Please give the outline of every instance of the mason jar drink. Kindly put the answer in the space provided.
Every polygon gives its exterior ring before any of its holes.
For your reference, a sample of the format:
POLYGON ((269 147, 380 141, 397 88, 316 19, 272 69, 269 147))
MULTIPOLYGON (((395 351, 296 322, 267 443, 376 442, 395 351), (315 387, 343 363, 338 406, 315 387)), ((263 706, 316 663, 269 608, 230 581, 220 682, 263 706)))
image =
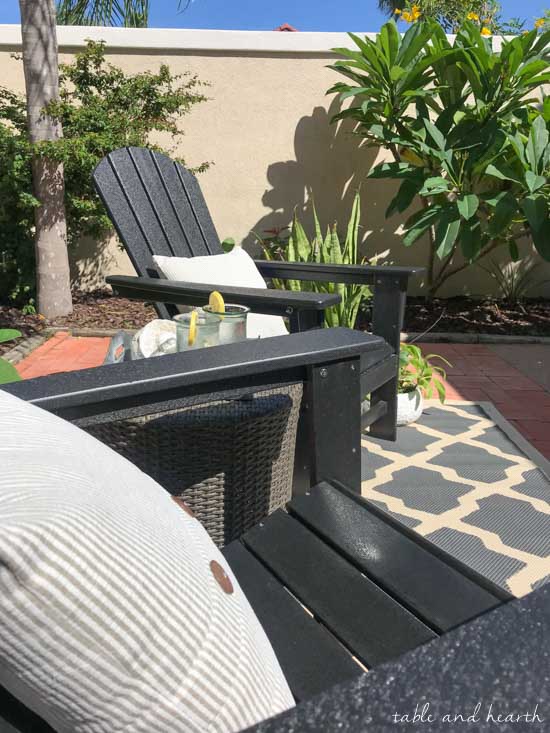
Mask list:
POLYGON ((225 304, 225 310, 222 312, 215 311, 211 305, 204 306, 203 310, 209 314, 220 318, 219 343, 222 344, 233 343, 246 340, 246 332, 247 316, 250 310, 249 308, 241 305, 233 304, 225 304))
POLYGON ((178 351, 184 351, 218 345, 220 343, 219 336, 221 319, 215 314, 207 313, 201 309, 195 309, 195 310, 177 315, 173 319, 176 323, 176 342, 178 351))

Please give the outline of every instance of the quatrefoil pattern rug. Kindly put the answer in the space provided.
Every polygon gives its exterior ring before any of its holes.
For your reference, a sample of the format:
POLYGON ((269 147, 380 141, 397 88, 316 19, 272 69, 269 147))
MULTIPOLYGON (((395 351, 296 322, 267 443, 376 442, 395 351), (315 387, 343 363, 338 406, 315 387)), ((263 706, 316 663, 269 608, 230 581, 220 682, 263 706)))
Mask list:
POLYGON ((545 472, 547 465, 490 405, 469 403, 428 404, 419 422, 399 429, 397 443, 363 437, 362 443, 363 459, 362 493, 365 498, 450 554, 518 597, 550 581, 550 481, 545 472))

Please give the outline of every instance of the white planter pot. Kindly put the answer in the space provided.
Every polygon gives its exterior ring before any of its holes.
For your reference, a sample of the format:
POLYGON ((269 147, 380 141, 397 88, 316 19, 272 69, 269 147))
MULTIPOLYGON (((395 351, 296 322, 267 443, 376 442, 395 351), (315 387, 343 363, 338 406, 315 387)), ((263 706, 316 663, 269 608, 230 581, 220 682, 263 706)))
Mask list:
POLYGON ((398 394, 397 409, 397 425, 400 426, 406 425, 416 421, 421 416, 424 406, 424 402, 423 397, 419 389, 412 391, 398 394))

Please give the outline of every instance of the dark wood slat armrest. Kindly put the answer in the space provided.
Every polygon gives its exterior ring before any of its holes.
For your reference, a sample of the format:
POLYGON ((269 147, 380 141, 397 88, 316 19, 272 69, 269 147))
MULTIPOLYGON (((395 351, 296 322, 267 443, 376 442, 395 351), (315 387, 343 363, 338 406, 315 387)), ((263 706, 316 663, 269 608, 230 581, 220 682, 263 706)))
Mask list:
POLYGON ((380 338, 347 329, 313 329, 304 333, 247 341, 152 358, 72 372, 52 375, 5 385, 1 388, 15 395, 70 418, 74 418, 103 411, 111 405, 134 401, 145 404, 159 400, 161 395, 168 400, 174 391, 181 397, 193 394, 204 394, 229 388, 254 385, 254 379, 260 384, 290 379, 305 380, 308 367, 357 358, 367 352, 387 349, 380 338))
POLYGON ((423 272, 424 268, 418 267, 375 266, 367 265, 346 265, 311 263, 289 262, 256 260, 255 264, 264 277, 290 279, 309 281, 320 281, 341 283, 374 284, 377 278, 388 279, 397 279, 406 283, 410 277, 423 272))
POLYGON ((204 283, 189 283, 152 278, 125 276, 109 276, 107 281, 120 296, 139 300, 150 300, 158 302, 191 305, 204 305, 208 300, 209 294, 214 290, 218 290, 227 302, 235 302, 250 307, 254 312, 272 315, 290 316, 296 311, 304 310, 315 311, 322 311, 340 302, 340 297, 335 294, 324 294, 255 288, 233 287, 204 283))

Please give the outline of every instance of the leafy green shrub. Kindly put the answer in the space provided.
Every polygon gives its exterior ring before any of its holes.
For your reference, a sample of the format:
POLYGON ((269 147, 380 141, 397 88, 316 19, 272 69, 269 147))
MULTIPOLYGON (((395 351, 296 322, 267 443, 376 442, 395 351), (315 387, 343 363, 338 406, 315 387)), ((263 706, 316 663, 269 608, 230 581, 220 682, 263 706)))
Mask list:
MULTIPOLYGON (((310 240, 295 212, 289 237, 281 236, 280 232, 275 232, 273 237, 258 240, 262 247, 265 258, 269 260, 279 259, 284 261, 329 264, 362 264, 367 260, 359 256, 360 200, 360 194, 356 193, 354 200, 343 246, 338 233, 336 223, 328 227, 324 237, 314 205, 313 210, 314 236, 310 240)), ((337 293, 341 298, 341 303, 325 311, 325 325, 329 327, 342 326, 353 328, 361 305, 372 295, 368 285, 338 284, 327 282, 314 282, 273 279, 275 287, 297 291, 306 291, 322 293, 337 293)))
POLYGON ((426 233, 431 239, 427 273, 428 293, 433 296, 448 279, 495 250, 506 246, 513 260, 519 257, 517 240, 529 234, 541 256, 550 260, 548 209, 550 182, 548 139, 550 108, 531 95, 550 79, 549 32, 538 35, 536 30, 503 42, 502 52, 494 52, 491 39, 485 38, 476 22, 465 22, 452 45, 439 22, 415 22, 402 37, 393 22, 386 23, 375 40, 350 35, 359 50, 335 49, 345 58, 331 67, 348 78, 330 89, 352 103, 334 119, 350 118, 357 123, 356 131, 371 145, 389 150, 394 160, 376 165, 369 175, 374 178, 388 178, 400 182, 399 190, 389 206, 385 216, 404 212, 419 199, 422 206, 404 222, 404 245, 411 246, 426 233))
MULTIPOLYGON (((180 124, 181 117, 206 98, 200 91, 201 83, 195 75, 172 75, 167 65, 161 65, 159 71, 129 75, 106 61, 104 43, 89 42, 85 50, 76 55, 72 63, 61 66, 60 99, 48 109, 62 120, 64 137, 56 142, 38 144, 38 151, 64 163, 68 236, 70 246, 83 236, 101 239, 111 232, 111 224, 91 182, 92 171, 101 158, 112 150, 125 145, 147 146, 162 150, 149 139, 152 132, 168 132, 174 144, 183 133, 180 124)), ((17 302, 28 301, 34 292, 33 208, 38 204, 32 195, 30 158, 33 149, 28 141, 24 98, 0 86, 0 154, 2 161, 0 172, 0 297, 7 297, 17 302)), ((208 164, 202 164, 197 170, 203 170, 208 164)))

